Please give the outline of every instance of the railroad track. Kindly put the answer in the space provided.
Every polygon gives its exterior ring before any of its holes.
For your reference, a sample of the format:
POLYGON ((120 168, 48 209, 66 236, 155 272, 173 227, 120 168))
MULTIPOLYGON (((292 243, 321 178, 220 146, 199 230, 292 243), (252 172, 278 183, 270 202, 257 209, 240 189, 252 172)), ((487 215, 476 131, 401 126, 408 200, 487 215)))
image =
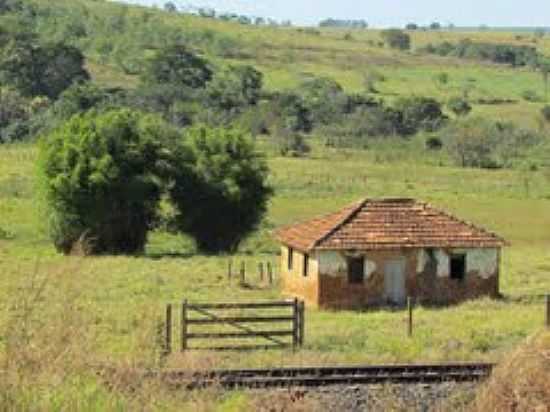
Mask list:
POLYGON ((297 368, 263 369, 221 370, 191 373, 182 371, 170 371, 163 373, 163 379, 170 383, 190 389, 196 389, 211 386, 219 386, 226 389, 249 388, 320 387, 334 385, 360 385, 392 383, 397 384, 416 384, 420 383, 429 384, 447 382, 469 382, 483 380, 489 376, 494 365, 489 363, 454 363, 446 364, 400 365, 328 367, 305 367, 297 368))

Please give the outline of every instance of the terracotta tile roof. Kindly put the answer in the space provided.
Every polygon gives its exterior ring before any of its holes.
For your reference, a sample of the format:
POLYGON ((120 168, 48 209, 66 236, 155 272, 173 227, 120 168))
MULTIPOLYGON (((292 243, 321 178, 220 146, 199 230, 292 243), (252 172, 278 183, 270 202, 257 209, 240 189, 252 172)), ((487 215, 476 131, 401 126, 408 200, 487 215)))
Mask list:
POLYGON ((361 250, 430 247, 449 247, 462 248, 478 247, 485 248, 506 246, 506 241, 497 235, 486 230, 452 216, 426 203, 410 199, 366 199, 349 206, 337 212, 316 218, 309 221, 281 228, 276 233, 277 239, 284 244, 303 251, 318 249, 339 250, 361 250))

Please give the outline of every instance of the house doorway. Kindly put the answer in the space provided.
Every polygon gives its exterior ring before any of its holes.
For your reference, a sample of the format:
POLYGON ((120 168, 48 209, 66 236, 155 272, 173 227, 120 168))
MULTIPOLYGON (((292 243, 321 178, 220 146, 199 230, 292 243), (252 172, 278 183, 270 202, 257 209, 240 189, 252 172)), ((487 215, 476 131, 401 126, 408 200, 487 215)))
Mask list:
POLYGON ((405 304, 406 300, 405 275, 406 262, 404 258, 387 261, 385 265, 384 279, 385 291, 385 296, 388 302, 392 304, 399 305, 405 304))

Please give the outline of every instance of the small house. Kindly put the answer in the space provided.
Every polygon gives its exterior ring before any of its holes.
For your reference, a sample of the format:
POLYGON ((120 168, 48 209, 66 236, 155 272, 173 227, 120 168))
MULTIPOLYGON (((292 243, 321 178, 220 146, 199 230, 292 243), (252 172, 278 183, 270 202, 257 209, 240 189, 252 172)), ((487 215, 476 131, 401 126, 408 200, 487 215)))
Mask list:
POLYGON ((499 280, 502 248, 507 243, 499 236, 438 209, 427 203, 409 199, 365 199, 336 212, 277 230, 276 237, 281 243, 281 274, 284 294, 303 298, 311 306, 327 308, 357 308, 390 304, 403 305, 409 296, 423 304, 450 304, 484 296, 497 297, 499 293, 499 280))

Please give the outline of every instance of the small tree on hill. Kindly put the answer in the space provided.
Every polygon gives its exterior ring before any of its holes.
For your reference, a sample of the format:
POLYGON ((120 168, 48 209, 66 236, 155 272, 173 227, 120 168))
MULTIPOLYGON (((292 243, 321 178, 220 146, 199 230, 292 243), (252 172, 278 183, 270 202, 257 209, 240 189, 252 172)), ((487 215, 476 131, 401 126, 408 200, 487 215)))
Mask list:
POLYGON ((12 42, 4 51, 0 60, 0 81, 13 86, 22 94, 26 96, 45 96, 51 99, 55 99, 66 89, 75 82, 89 79, 89 75, 84 67, 84 57, 80 50, 72 46, 59 43, 44 45, 39 45, 31 41, 25 40, 12 42))
POLYGON ((267 203, 272 192, 267 184, 268 170, 266 162, 256 151, 251 140, 240 132, 235 130, 196 127, 186 131, 184 143, 184 156, 190 156, 191 172, 178 175, 171 190, 171 197, 175 206, 179 213, 175 220, 175 225, 179 230, 193 236, 200 251, 211 253, 234 251, 246 236, 258 226, 267 209, 267 203))
POLYGON ((203 88, 212 77, 212 71, 209 66, 207 61, 196 55, 190 51, 183 45, 172 45, 158 51, 154 57, 149 62, 142 76, 144 83, 161 84, 168 84, 175 87, 196 89, 203 88))
POLYGON ((161 150, 164 142, 177 139, 175 133, 158 119, 127 110, 115 110, 101 114, 91 112, 73 117, 64 125, 42 140, 40 147, 40 168, 41 186, 48 214, 50 235, 57 249, 69 254, 76 242, 84 238, 91 254, 113 253, 138 253, 144 250, 148 232, 155 224, 162 185, 162 179, 166 174, 162 166, 170 163, 166 161, 167 152, 161 150))
POLYGON ((411 47, 411 40, 410 35, 403 31, 398 29, 388 29, 382 31, 381 35, 383 39, 390 48, 401 50, 409 50, 411 47))
POLYGON ((402 129, 401 133, 406 135, 415 133, 420 130, 433 131, 439 129, 446 120, 446 116, 443 114, 441 104, 436 100, 431 97, 416 97, 401 98, 397 100, 394 106, 394 110, 396 110, 401 114, 402 124, 402 129))
POLYGON ((177 7, 173 2, 169 1, 164 4, 164 10, 170 13, 176 13, 177 11, 177 7))

